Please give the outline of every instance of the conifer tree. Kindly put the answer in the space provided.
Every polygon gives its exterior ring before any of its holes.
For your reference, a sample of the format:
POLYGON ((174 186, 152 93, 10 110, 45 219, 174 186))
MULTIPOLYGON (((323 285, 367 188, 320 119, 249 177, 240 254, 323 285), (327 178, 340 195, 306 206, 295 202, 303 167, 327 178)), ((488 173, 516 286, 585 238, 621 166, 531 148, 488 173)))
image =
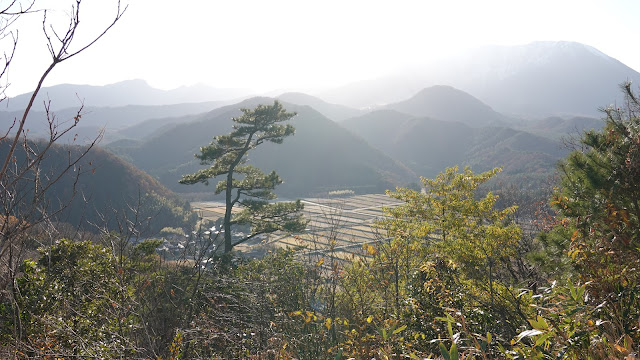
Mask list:
MULTIPOLYGON (((561 186, 553 198, 553 203, 559 211, 562 222, 556 231, 557 235, 570 237, 569 255, 584 282, 588 282, 592 298, 598 302, 618 303, 633 300, 624 307, 636 309, 640 301, 640 273, 636 270, 640 259, 640 101, 631 89, 631 84, 627 83, 622 86, 627 102, 623 107, 610 107, 603 110, 606 115, 604 129, 586 132, 580 140, 579 147, 561 165, 561 186)), ((635 311, 633 316, 626 315, 619 317, 623 321, 636 322, 640 313, 635 311)))
POLYGON ((186 184, 204 183, 208 185, 210 179, 217 177, 225 177, 216 185, 215 194, 225 193, 226 210, 223 222, 224 238, 224 253, 228 253, 236 246, 258 235, 275 232, 280 230, 290 232, 302 231, 306 225, 301 213, 303 206, 299 200, 295 202, 269 202, 277 197, 272 190, 283 181, 275 171, 266 174, 255 166, 246 164, 249 151, 266 142, 281 144, 285 137, 293 135, 296 130, 291 124, 282 124, 297 114, 287 112, 279 102, 275 101, 272 105, 259 105, 254 109, 241 109, 243 115, 233 119, 234 125, 231 134, 216 136, 209 145, 201 147, 200 154, 194 155, 200 160, 202 165, 212 165, 193 174, 184 175, 179 183, 186 184), (250 225, 250 234, 233 241, 232 230, 233 225, 250 225), (241 211, 233 213, 233 207, 239 207, 241 211))

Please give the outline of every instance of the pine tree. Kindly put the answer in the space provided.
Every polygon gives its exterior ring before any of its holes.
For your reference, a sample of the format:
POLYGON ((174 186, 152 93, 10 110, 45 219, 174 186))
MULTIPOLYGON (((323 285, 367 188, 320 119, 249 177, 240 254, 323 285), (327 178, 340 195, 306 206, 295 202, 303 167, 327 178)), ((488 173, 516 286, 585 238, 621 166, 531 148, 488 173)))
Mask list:
POLYGON ((297 232, 303 230, 306 224, 300 212, 304 208, 300 200, 293 202, 269 202, 277 197, 272 190, 283 181, 275 171, 266 174, 254 166, 246 164, 249 151, 266 142, 281 144, 285 137, 295 134, 295 129, 291 124, 281 124, 297 114, 287 112, 279 102, 275 101, 273 105, 259 105, 254 109, 241 109, 243 115, 233 119, 234 125, 231 134, 216 136, 209 145, 201 147, 200 154, 194 155, 200 160, 202 165, 212 165, 193 174, 184 175, 179 183, 186 184, 203 183, 207 185, 212 178, 224 176, 223 180, 219 181, 215 190, 216 194, 224 193, 226 208, 223 222, 224 238, 224 253, 228 253, 236 246, 256 236, 277 231, 297 232), (232 227, 236 225, 249 225, 251 229, 249 234, 233 242, 232 227), (241 208, 240 212, 232 213, 233 207, 241 208))
MULTIPOLYGON (((589 131, 582 136, 579 146, 561 165, 561 187, 554 196, 553 203, 559 211, 562 220, 561 227, 555 230, 560 234, 568 232, 571 238, 569 254, 584 282, 589 282, 592 295, 598 300, 621 301, 625 294, 640 292, 640 276, 636 270, 640 259, 640 102, 631 89, 631 83, 622 85, 626 96, 626 106, 603 109, 606 115, 604 129, 597 131, 589 131)), ((640 303, 640 297, 634 294, 635 302, 640 303)))

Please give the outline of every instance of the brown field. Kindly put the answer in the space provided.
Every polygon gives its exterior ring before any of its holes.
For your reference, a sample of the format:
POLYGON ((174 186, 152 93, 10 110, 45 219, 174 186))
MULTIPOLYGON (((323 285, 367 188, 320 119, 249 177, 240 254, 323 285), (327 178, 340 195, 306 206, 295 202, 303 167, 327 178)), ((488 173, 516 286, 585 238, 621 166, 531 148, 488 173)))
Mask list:
MULTIPOLYGON (((362 248, 362 244, 376 241, 381 238, 371 226, 375 220, 383 216, 383 207, 395 207, 401 203, 384 194, 368 194, 341 198, 325 199, 302 199, 305 206, 304 213, 309 222, 305 233, 292 235, 278 233, 269 235, 263 240, 238 246, 237 250, 244 252, 253 252, 255 248, 292 247, 300 246, 305 249, 302 253, 308 255, 325 255, 340 259, 347 259, 351 256, 359 253, 362 248)), ((195 202, 190 205, 205 218, 214 221, 223 216, 224 212, 224 204, 220 202, 195 202)))

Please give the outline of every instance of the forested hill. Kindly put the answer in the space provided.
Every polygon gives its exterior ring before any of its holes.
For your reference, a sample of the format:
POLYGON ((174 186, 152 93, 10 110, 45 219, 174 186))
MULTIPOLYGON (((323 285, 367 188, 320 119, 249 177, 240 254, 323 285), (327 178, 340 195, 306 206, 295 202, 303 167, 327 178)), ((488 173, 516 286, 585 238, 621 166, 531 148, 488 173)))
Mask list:
POLYGON ((345 128, 362 137, 373 146, 388 154, 395 159, 405 164, 420 176, 434 177, 446 168, 456 165, 462 166, 469 165, 476 171, 482 171, 497 167, 503 167, 504 175, 520 175, 526 177, 549 174, 555 169, 555 163, 561 158, 566 155, 567 151, 560 141, 505 127, 488 126, 474 127, 458 122, 442 121, 429 118, 418 118, 390 110, 381 110, 359 117, 347 120, 341 123, 345 128))
MULTIPOLYGON (((378 150, 310 107, 283 103, 286 109, 299 113, 290 123, 296 127, 296 134, 280 145, 264 144, 260 149, 249 154, 250 162, 266 171, 275 169, 285 181, 276 190, 282 196, 301 196, 325 193, 332 190, 350 189, 360 193, 375 193, 416 181, 417 177, 411 170, 378 150)), ((274 100, 269 98, 252 98, 235 105, 216 109, 201 118, 203 120, 178 125, 159 133, 155 136, 135 143, 117 142, 109 145, 110 149, 128 159, 134 164, 160 180, 166 186, 177 192, 205 192, 212 193, 213 189, 198 185, 188 186, 177 184, 182 175, 192 173, 203 166, 193 157, 200 147, 211 142, 214 136, 229 133, 232 125, 231 118, 240 114, 240 108, 252 108, 259 104, 270 104, 274 100)))
MULTIPOLYGON (((53 220, 70 224, 89 231, 96 231, 102 228, 120 231, 118 222, 123 226, 128 220, 135 224, 135 219, 149 219, 140 223, 138 229, 144 234, 155 234, 162 228, 168 226, 181 226, 192 224, 195 219, 188 209, 188 205, 156 180, 120 158, 98 147, 92 149, 56 181, 62 170, 66 168, 85 151, 86 146, 62 145, 53 144, 42 161, 39 171, 40 181, 36 186, 43 188, 48 186, 46 203, 49 213, 58 213, 53 220), (133 210, 139 208, 141 213, 135 214, 133 210)), ((33 196, 34 182, 32 181, 34 174, 28 174, 14 188, 14 196, 20 200, 15 210, 15 216, 31 223, 31 217, 39 215, 33 213, 26 214, 21 206, 29 207, 33 196)), ((25 160, 25 151, 19 146, 15 153, 17 169, 25 160)), ((6 157, 9 147, 8 142, 1 142, 0 147, 0 156, 6 157)), ((42 150, 46 144, 42 142, 33 142, 31 146, 42 150)))
MULTIPOLYGON (((360 193, 376 193, 415 182, 419 176, 433 177, 450 166, 471 166, 476 172, 498 167, 504 168, 500 178, 522 184, 547 178, 553 173, 558 160, 568 153, 557 132, 568 133, 571 126, 595 126, 593 119, 580 118, 533 122, 516 121, 493 110, 487 105, 462 91, 442 85, 423 90, 408 100, 387 106, 386 109, 374 111, 336 123, 311 107, 284 103, 285 109, 299 113, 291 122, 296 128, 296 134, 280 145, 266 144, 249 153, 250 162, 266 171, 276 170, 285 181, 277 190, 282 197, 301 197, 323 194, 329 191, 348 189, 360 193), (555 133, 555 137, 541 136, 555 133)), ((234 105, 217 108, 205 114, 194 116, 185 121, 176 118, 175 123, 157 127, 154 134, 141 140, 119 141, 109 144, 108 148, 158 179, 162 184, 177 192, 186 193, 213 193, 202 184, 187 186, 177 184, 182 175, 192 173, 203 167, 194 157, 200 147, 210 143, 215 136, 229 133, 232 129, 232 118, 240 114, 240 109, 273 102, 273 98, 255 97, 234 105)), ((312 97, 296 94, 283 95, 299 102, 313 103, 339 118, 358 111, 344 107, 337 107, 312 97)))
POLYGON ((543 119, 530 121, 519 124, 518 128, 535 134, 558 140, 560 140, 570 134, 574 134, 574 136, 590 130, 599 130, 603 127, 604 123, 601 118, 591 117, 574 117, 564 118, 556 116, 552 116, 543 119))
POLYGON ((438 85, 423 89, 415 95, 408 99, 403 101, 387 105, 383 108, 394 110, 418 117, 427 117, 444 121, 459 122, 476 127, 491 125, 498 126, 507 126, 514 121, 495 111, 489 106, 467 93, 449 86, 438 85))

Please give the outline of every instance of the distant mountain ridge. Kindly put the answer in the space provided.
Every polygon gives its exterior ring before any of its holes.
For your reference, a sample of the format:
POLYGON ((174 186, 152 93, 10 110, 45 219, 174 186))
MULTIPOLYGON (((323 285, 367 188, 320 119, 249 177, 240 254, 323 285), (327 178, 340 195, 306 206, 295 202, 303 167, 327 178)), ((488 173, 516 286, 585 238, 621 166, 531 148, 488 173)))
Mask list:
POLYGON ((553 115, 598 116, 597 109, 620 100, 618 85, 627 80, 640 81, 640 73, 590 46, 574 42, 535 42, 520 46, 487 46, 464 52, 440 62, 433 63, 380 79, 364 81, 316 94, 326 101, 358 108, 385 105, 407 99, 422 89, 434 85, 449 85, 472 95, 502 114, 530 117, 544 117, 553 115))
MULTIPOLYGON (((249 153, 250 162, 266 171, 274 169, 283 177, 284 183, 277 188, 277 194, 288 197, 296 197, 322 194, 333 190, 351 189, 359 193, 373 193, 404 185, 417 180, 417 176, 409 169, 368 144, 339 125, 308 106, 301 106, 282 102, 286 109, 299 113, 290 123, 296 127, 296 134, 278 145, 268 143, 249 153)), ((199 120, 176 125, 142 141, 115 142, 108 147, 148 172, 170 189, 180 192, 200 192, 213 193, 213 189, 198 185, 188 186, 177 184, 182 175, 194 172, 203 167, 194 157, 200 147, 210 143, 214 136, 229 133, 232 125, 231 117, 240 115, 240 108, 252 108, 259 104, 270 104, 274 99, 258 97, 249 99, 232 106, 221 107, 201 116, 199 120)))
POLYGON ((577 117, 563 118, 554 116, 538 120, 534 120, 520 123, 518 129, 530 132, 534 134, 541 135, 549 138, 558 140, 564 138, 568 135, 578 135, 585 131, 601 129, 605 122, 601 119, 590 117, 577 117))
POLYGON ((505 127, 488 126, 474 127, 460 122, 444 121, 427 118, 418 118, 390 110, 380 110, 341 123, 345 128, 362 137, 370 144, 411 168, 418 175, 432 178, 449 166, 470 166, 476 171, 485 171, 495 167, 502 167, 506 176, 548 175, 554 170, 556 162, 568 153, 559 141, 505 127))
MULTIPOLYGON (((598 116, 597 109, 620 101, 618 85, 625 81, 640 81, 640 73, 611 57, 592 47, 581 43, 561 42, 538 42, 517 46, 485 46, 463 52, 442 61, 432 62, 382 78, 366 80, 314 94, 315 98, 299 93, 285 93, 279 96, 285 101, 301 105, 310 105, 328 117, 337 121, 363 114, 354 112, 364 109, 373 109, 407 100, 426 88, 437 85, 450 86, 465 92, 485 103, 497 112, 511 116, 534 118, 554 116, 598 116)), ((218 89, 203 85, 187 86, 167 91, 152 88, 142 80, 130 80, 104 86, 97 86, 64 84, 43 88, 36 102, 35 111, 43 111, 42 103, 51 99, 51 110, 77 108, 83 104, 87 107, 117 107, 131 105, 141 105, 150 106, 213 101, 239 101, 255 94, 245 89, 218 89)), ((0 103, 0 111, 23 111, 31 94, 23 94, 0 103)))
MULTIPOLYGON (((71 136, 72 138, 76 134, 82 134, 81 139, 87 138, 92 139, 99 133, 100 129, 105 128, 105 140, 110 141, 129 136, 127 132, 122 130, 149 120, 153 120, 144 131, 138 131, 135 136, 143 136, 150 133, 168 118, 179 118, 189 115, 201 114, 228 103, 218 101, 199 103, 187 103, 167 105, 131 105, 115 107, 86 107, 82 109, 80 121, 71 136)), ((43 111, 34 111, 30 113, 27 124, 31 137, 48 137, 49 129, 49 124, 47 120, 47 114, 43 111)), ((58 123, 68 122, 77 115, 79 108, 73 107, 53 111, 49 116, 55 116, 58 123)), ((0 111, 0 124, 4 124, 0 129, 4 131, 8 130, 14 119, 22 117, 22 111, 0 111)), ((70 140, 66 137, 63 141, 70 140)))
MULTIPOLYGON (((313 196, 335 190, 350 189, 360 193, 379 192, 416 181, 418 176, 434 177, 446 168, 452 166, 472 166, 476 172, 498 167, 504 168, 502 178, 515 178, 520 183, 543 179, 552 174, 557 161, 566 155, 567 151, 559 140, 545 137, 506 126, 527 124, 541 132, 565 129, 571 124, 593 124, 588 119, 558 120, 558 128, 552 128, 553 121, 516 123, 466 93, 450 87, 434 87, 421 92, 409 100, 336 123, 309 106, 284 103, 286 109, 299 113, 292 121, 297 133, 282 144, 265 144, 249 154, 250 163, 266 170, 276 169, 286 182, 278 188, 279 195, 287 197, 313 196), (437 114, 446 120, 428 117, 424 114, 437 114), (457 107, 472 109, 457 112, 451 109, 457 107)), ((209 193, 213 190, 202 185, 186 186, 177 184, 182 175, 194 172, 202 167, 194 157, 200 147, 209 143, 214 136, 229 133, 232 125, 231 118, 240 115, 240 108, 252 108, 259 104, 273 103, 273 98, 254 97, 234 105, 219 107, 207 113, 190 117, 189 121, 177 120, 163 128, 158 128, 154 135, 140 140, 116 141, 108 146, 110 150, 122 156, 149 173, 173 191, 188 193, 209 193)), ((304 102, 317 101, 310 97, 300 97, 304 102)), ((327 104, 319 101, 320 107, 327 104)))
MULTIPOLYGON (((132 105, 144 105, 151 106, 187 103, 198 103, 214 101, 235 100, 236 102, 249 95, 250 91, 243 89, 219 89, 203 85, 185 86, 168 91, 153 88, 144 81, 139 79, 120 82, 103 86, 64 84, 42 88, 34 104, 34 110, 43 111, 43 101, 50 102, 51 110, 59 110, 67 108, 78 108, 83 104, 87 107, 116 107, 132 105)), ((5 100, 0 106, 0 110, 9 111, 20 111, 24 110, 33 93, 26 93, 5 100)))
POLYGON ((328 103, 316 97, 307 94, 296 92, 289 92, 287 93, 283 93, 276 98, 285 102, 297 105, 308 105, 328 118, 335 121, 340 121, 364 114, 367 111, 352 108, 342 105, 328 103))

